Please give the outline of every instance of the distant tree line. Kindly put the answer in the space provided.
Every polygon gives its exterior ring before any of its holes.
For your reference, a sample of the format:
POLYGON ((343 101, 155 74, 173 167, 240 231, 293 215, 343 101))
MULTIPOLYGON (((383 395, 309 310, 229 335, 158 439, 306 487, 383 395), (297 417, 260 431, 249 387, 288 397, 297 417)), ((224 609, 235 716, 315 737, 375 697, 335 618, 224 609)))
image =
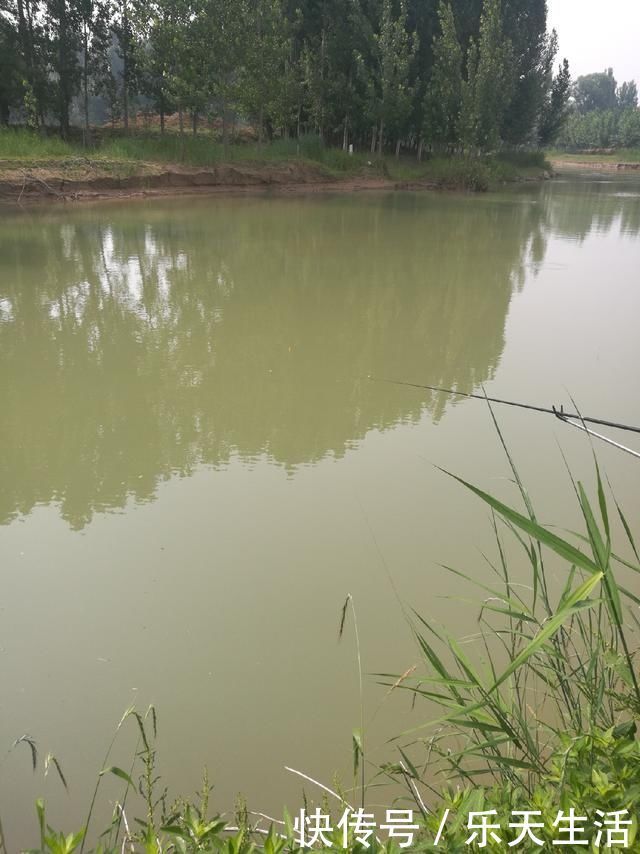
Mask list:
POLYGON ((37 128, 56 123, 63 138, 69 134, 73 106, 79 109, 88 130, 91 98, 99 96, 107 103, 109 115, 129 128, 133 106, 141 97, 159 115, 162 132, 167 114, 179 113, 181 132, 190 119, 195 133, 199 116, 219 116, 226 143, 232 116, 243 115, 255 125, 260 139, 314 132, 327 143, 379 150, 489 151, 499 147, 547 144, 556 137, 565 119, 571 83, 567 60, 556 67, 557 41, 555 32, 548 33, 546 0, 297 0, 19 0, 0 0, 0 121, 19 120, 37 128))
POLYGON ((570 112, 558 138, 558 144, 562 147, 574 150, 625 147, 640 147, 640 111, 638 107, 638 90, 635 81, 628 81, 618 85, 612 69, 610 68, 602 72, 582 76, 577 79, 572 90, 572 102, 570 112))

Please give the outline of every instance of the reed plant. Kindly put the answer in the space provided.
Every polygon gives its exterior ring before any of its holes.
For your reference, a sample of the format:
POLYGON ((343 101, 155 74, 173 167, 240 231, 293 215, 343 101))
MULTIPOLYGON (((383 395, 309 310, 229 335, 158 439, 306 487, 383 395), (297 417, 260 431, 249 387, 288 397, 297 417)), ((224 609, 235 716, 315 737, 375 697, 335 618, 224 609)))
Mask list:
POLYGON ((615 497, 606 488, 594 453, 595 501, 589 499, 583 484, 568 474, 584 525, 581 532, 560 532, 542 524, 494 418, 522 505, 519 509, 454 475, 450 475, 490 509, 497 558, 486 561, 494 581, 480 581, 452 567, 442 568, 478 590, 477 631, 462 641, 415 611, 409 621, 425 667, 419 675, 384 677, 383 684, 410 692, 414 701, 426 700, 433 711, 431 719, 398 739, 403 762, 384 766, 379 772, 406 783, 408 764, 412 785, 406 792, 412 797, 417 786, 440 802, 448 791, 450 805, 461 798, 469 805, 509 800, 515 794, 531 803, 550 792, 559 802, 571 795, 593 800, 599 774, 610 780, 617 804, 640 805, 640 763, 633 773, 615 769, 616 750, 640 758, 635 721, 640 715, 640 688, 638 682, 638 608, 640 597, 618 580, 623 574, 635 580, 640 572, 640 558, 630 525, 615 497), (613 549, 612 530, 621 531, 629 558, 613 549), (528 568, 528 580, 514 573, 514 563, 528 568), (578 776, 565 774, 569 767, 580 768, 578 776), (466 652, 470 645, 481 655, 466 652))

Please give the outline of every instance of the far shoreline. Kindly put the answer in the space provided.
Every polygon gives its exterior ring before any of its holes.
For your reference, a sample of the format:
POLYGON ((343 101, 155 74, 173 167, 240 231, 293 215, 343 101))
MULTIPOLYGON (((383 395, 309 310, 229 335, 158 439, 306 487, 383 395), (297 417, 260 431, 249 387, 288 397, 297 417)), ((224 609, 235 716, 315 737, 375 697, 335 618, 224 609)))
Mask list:
POLYGON ((332 174, 318 165, 304 161, 290 161, 276 164, 264 163, 221 164, 214 167, 186 167, 179 164, 141 163, 134 174, 116 175, 94 165, 83 174, 66 175, 64 164, 47 163, 21 167, 6 160, 0 163, 0 203, 3 207, 22 206, 27 203, 92 202, 122 199, 130 200, 187 195, 223 195, 232 196, 273 194, 279 196, 326 193, 352 193, 366 191, 446 191, 476 193, 518 183, 551 180, 555 173, 546 169, 514 175, 510 180, 498 181, 485 188, 466 186, 457 178, 420 176, 403 180, 382 174, 348 174, 343 177, 332 174))

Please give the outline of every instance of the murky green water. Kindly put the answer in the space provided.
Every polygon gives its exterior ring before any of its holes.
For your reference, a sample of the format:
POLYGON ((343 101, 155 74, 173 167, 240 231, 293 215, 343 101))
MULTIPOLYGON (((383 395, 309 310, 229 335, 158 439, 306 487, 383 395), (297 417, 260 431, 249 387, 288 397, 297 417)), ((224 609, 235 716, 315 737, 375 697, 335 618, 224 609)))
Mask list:
MULTIPOLYGON (((446 598, 462 592, 437 565, 449 562, 479 577, 488 571, 479 550, 492 548, 486 511, 434 467, 444 466, 510 499, 507 467, 484 404, 369 380, 369 376, 456 387, 547 405, 574 397, 586 413, 640 424, 638 385, 640 293, 640 182, 574 179, 487 196, 384 194, 279 198, 194 198, 1 212, 0 218, 0 747, 27 731, 61 759, 72 788, 69 799, 53 779, 30 775, 28 751, 15 750, 0 768, 0 804, 12 845, 33 843, 32 799, 43 792, 50 800, 53 823, 79 822, 110 736, 127 705, 155 703, 159 711, 159 770, 173 791, 194 791, 207 764, 221 810, 242 790, 254 808, 277 812, 301 790, 285 763, 329 782, 335 769, 349 777, 351 730, 360 723, 353 637, 337 642, 337 618, 347 592, 355 597, 366 671, 402 672, 418 661, 395 595, 462 636, 474 630, 476 612, 446 598)), ((579 476, 590 479, 589 446, 581 435, 548 417, 502 409, 500 422, 545 521, 568 524, 576 519, 558 443, 579 476)), ((385 738, 421 720, 401 696, 388 698, 371 677, 365 694, 369 745, 375 762, 388 755, 385 738)), ((639 463, 603 446, 601 461, 632 519, 640 510, 639 463)), ((127 767, 134 736, 126 732, 111 761, 127 767)), ((120 792, 109 780, 102 791, 105 804, 120 792)))

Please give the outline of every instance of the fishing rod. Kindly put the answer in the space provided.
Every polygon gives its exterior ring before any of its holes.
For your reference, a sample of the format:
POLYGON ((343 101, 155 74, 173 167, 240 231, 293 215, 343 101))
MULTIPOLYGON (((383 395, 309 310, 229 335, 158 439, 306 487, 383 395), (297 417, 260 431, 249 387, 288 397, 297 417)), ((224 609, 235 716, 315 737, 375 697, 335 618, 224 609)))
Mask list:
POLYGON ((591 436, 601 440, 610 445, 618 449, 626 452, 635 457, 640 459, 640 453, 615 441, 608 437, 594 431, 590 430, 582 424, 579 424, 566 418, 558 416, 565 423, 576 428, 581 430, 591 436))
POLYGON ((554 406, 549 408, 472 393, 466 393, 442 387, 407 382, 369 376, 370 381, 380 382, 431 391, 503 405, 509 406, 552 415, 561 421, 630 454, 636 458, 640 458, 639 453, 603 435, 587 428, 586 423, 595 424, 640 434, 640 427, 582 415, 575 413, 565 412, 562 404, 559 409, 554 406))
POLYGON ((495 403, 553 415, 561 420, 570 419, 575 419, 582 422, 591 423, 640 434, 640 427, 632 426, 597 418, 585 416, 575 413, 565 412, 562 405, 559 409, 555 407, 548 408, 502 399, 494 398, 483 395, 458 391, 446 388, 375 377, 369 376, 370 381, 381 382, 437 392, 495 403))

